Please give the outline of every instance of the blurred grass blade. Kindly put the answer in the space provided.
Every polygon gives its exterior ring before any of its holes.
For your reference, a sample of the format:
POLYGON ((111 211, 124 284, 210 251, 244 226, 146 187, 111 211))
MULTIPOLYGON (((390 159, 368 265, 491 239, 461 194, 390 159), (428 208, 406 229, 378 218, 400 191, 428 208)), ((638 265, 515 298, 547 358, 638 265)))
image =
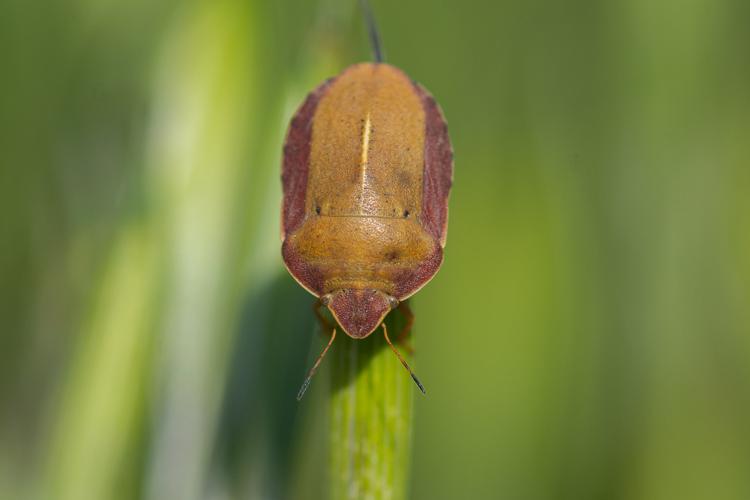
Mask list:
POLYGON ((96 294, 90 318, 85 324, 80 345, 64 390, 58 424, 54 431, 51 452, 48 457, 48 480, 40 497, 70 500, 133 498, 138 493, 136 457, 145 421, 154 337, 154 315, 159 304, 160 258, 154 235, 141 223, 135 223, 123 228, 96 294))
POLYGON ((156 400, 153 443, 146 484, 147 498, 197 499, 205 495, 218 410, 224 388, 230 348, 236 321, 243 275, 237 272, 246 257, 237 251, 245 246, 247 214, 234 212, 241 204, 237 201, 252 189, 248 174, 255 165, 246 163, 248 152, 256 146, 250 126, 253 115, 253 98, 257 85, 253 42, 255 34, 251 4, 229 0, 188 3, 167 33, 157 62, 148 164, 154 199, 159 207, 157 223, 164 224, 170 268, 167 285, 170 293, 164 307, 164 326, 156 384, 164 397, 156 400))

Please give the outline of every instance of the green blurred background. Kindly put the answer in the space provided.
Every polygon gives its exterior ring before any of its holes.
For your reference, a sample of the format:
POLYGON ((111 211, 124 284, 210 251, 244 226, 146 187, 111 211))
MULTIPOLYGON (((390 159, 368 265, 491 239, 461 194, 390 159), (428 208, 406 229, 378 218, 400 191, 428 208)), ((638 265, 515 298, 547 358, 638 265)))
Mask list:
MULTIPOLYGON (((431 90, 445 110, 457 155, 446 261, 440 273, 416 298, 419 373, 430 393, 416 398, 412 499, 749 499, 750 493, 750 3, 744 0, 409 1, 373 0, 388 59, 431 90)), ((0 18, 0 499, 150 499, 319 498, 325 492, 325 384, 320 377, 300 405, 293 399, 312 357, 320 349, 308 296, 284 271, 279 254, 280 149, 287 122, 309 89, 370 53, 355 0, 51 1, 2 0, 0 18)))

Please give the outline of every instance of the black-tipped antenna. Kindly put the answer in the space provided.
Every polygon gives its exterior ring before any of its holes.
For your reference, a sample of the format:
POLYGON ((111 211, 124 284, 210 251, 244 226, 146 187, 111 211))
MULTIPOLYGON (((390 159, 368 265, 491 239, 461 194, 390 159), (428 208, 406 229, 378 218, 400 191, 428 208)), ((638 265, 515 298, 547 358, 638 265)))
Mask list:
POLYGON ((336 334, 336 329, 334 328, 330 339, 327 345, 317 359, 313 366, 310 370, 307 376, 298 393, 297 397, 297 401, 301 400, 310 384, 312 378, 320 364, 323 358, 326 354, 333 342, 335 338, 336 334))
POLYGON ((384 331, 384 335, 387 342, 392 350, 409 373, 416 384, 423 394, 426 394, 426 390, 415 374, 411 369, 407 363, 393 345, 390 340, 388 336, 387 329, 384 322, 382 325, 384 331))
POLYGON ((368 30, 374 58, 376 63, 382 63, 384 60, 378 28, 373 13, 367 0, 360 0, 361 8, 362 8, 365 20, 368 30))

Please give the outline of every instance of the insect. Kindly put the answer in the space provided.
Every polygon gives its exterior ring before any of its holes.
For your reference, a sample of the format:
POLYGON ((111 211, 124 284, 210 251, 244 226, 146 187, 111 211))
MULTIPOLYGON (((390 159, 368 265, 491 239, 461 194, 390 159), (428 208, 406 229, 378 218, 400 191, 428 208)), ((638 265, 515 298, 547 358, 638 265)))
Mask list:
MULTIPOLYGON (((374 53, 374 62, 355 64, 311 92, 291 120, 283 150, 282 254, 285 265, 296 281, 317 298, 316 313, 325 325, 319 308, 327 307, 341 328, 352 338, 361 339, 368 336, 381 325, 387 342, 424 394, 424 388, 391 341, 383 320, 391 310, 400 307, 408 319, 405 334, 413 317, 404 301, 418 291, 435 275, 442 263, 447 230, 448 198, 453 176, 453 153, 442 111, 431 95, 399 69, 383 62, 378 33, 369 7, 362 1, 374 53)), ((319 365, 337 335, 334 327, 330 340, 309 372, 297 398, 301 399, 319 365)))

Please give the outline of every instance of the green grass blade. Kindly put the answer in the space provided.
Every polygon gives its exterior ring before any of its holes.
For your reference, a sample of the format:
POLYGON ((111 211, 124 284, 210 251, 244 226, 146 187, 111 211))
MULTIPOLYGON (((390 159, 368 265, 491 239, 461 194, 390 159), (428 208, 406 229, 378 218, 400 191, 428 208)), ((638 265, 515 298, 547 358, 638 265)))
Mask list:
MULTIPOLYGON (((397 358, 389 348, 383 336, 382 329, 378 329, 367 339, 355 340, 342 334, 331 352, 331 379, 329 439, 330 499, 407 499, 412 436, 413 398, 417 388, 397 358)), ((386 323, 394 343, 403 325, 403 317, 396 311, 388 316, 386 323)), ((402 343, 396 343, 397 347, 413 367, 413 360, 402 343)))

